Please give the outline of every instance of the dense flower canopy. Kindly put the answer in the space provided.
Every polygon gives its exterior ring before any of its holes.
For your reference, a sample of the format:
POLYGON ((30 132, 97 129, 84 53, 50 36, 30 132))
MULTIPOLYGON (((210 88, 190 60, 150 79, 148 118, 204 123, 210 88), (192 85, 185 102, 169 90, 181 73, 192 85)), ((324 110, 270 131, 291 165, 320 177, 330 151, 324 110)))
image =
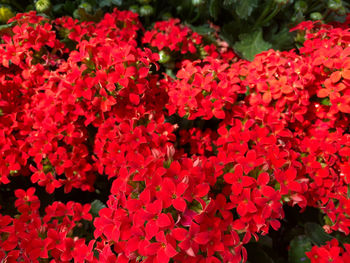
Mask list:
MULTIPOLYGON (((245 262, 247 258, 246 243, 279 228, 285 215, 283 205, 320 209, 326 219, 324 229, 329 233, 337 231, 348 235, 350 230, 350 200, 349 196, 350 170, 350 21, 328 25, 317 22, 305 22, 294 29, 305 35, 305 42, 299 50, 281 51, 270 50, 257 55, 252 62, 239 59, 234 52, 223 45, 210 43, 176 19, 155 23, 153 30, 145 31, 136 14, 115 9, 98 23, 82 22, 65 17, 51 21, 32 12, 17 15, 6 30, 1 31, 0 98, 0 187, 19 176, 29 177, 33 185, 44 187, 49 194, 63 187, 66 194, 75 189, 93 192, 97 177, 107 177, 110 183, 108 203, 96 214, 91 213, 91 204, 53 202, 40 211, 40 202, 33 187, 15 191, 17 216, 0 214, 0 261, 6 262, 189 262, 245 262), (172 57, 174 77, 166 74, 159 54, 172 57)), ((314 247, 306 254, 314 263, 320 257, 331 259, 335 262, 349 262, 349 244, 342 249, 336 239, 321 247, 314 247)))

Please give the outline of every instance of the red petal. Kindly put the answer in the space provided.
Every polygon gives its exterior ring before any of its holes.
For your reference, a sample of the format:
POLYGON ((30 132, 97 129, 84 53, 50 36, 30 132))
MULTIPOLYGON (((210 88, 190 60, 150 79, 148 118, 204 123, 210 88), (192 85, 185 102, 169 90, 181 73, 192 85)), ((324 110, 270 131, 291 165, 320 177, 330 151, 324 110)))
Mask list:
POLYGON ((339 155, 343 157, 345 157, 350 156, 350 147, 346 147, 346 146, 342 148, 339 150, 339 155))
POLYGON ((330 78, 332 82, 332 83, 336 83, 341 79, 342 73, 340 71, 336 71, 332 73, 330 77, 330 78))
MULTIPOLYGON (((160 249, 157 254, 156 260, 152 261, 155 262, 164 263, 168 263, 170 258, 166 255, 165 250, 166 249, 160 249)), ((149 262, 151 262, 150 260, 149 262)))
POLYGON ((275 189, 269 186, 265 186, 261 188, 263 189, 262 190, 261 193, 265 196, 271 198, 274 196, 276 192, 275 189))
POLYGON ((256 180, 253 178, 249 176, 242 176, 242 183, 243 187, 246 187, 251 185, 255 183, 256 180))
POLYGON ((143 67, 138 70, 139 76, 139 78, 144 78, 148 75, 149 69, 150 68, 143 67))
POLYGON ((237 212, 241 217, 242 215, 242 217, 246 215, 248 211, 247 208, 247 203, 243 202, 241 202, 237 207, 237 212))
POLYGON ((187 206, 185 200, 182 198, 178 198, 174 200, 173 200, 172 204, 176 210, 181 211, 179 212, 183 212, 185 211, 187 206))
POLYGON ((181 183, 177 185, 176 190, 176 194, 177 196, 181 196, 186 190, 188 188, 188 184, 184 183, 181 183))
POLYGON ((346 113, 350 113, 350 105, 349 105, 345 103, 341 103, 343 104, 338 105, 338 109, 342 112, 346 113))
POLYGON ((157 222, 159 227, 166 227, 170 225, 171 225, 171 221, 168 216, 169 215, 167 215, 163 213, 159 215, 157 222))
POLYGON ((209 234, 206 232, 202 232, 197 234, 196 234, 194 238, 192 239, 197 243, 203 245, 207 243, 208 243, 209 239, 209 234))
POLYGON ((240 219, 238 219, 234 221, 232 225, 232 228, 235 230, 241 230, 245 228, 246 226, 246 224, 240 219))
POLYGON ((271 220, 270 223, 271 227, 275 230, 278 230, 279 229, 281 225, 279 221, 277 220, 271 220))
POLYGON ((186 239, 188 231, 186 229, 182 228, 176 228, 171 231, 173 232, 171 232, 173 237, 178 241, 182 241, 186 239))
POLYGON ((130 210, 132 212, 137 210, 141 208, 141 205, 140 200, 135 199, 131 199, 127 201, 127 205, 126 205, 128 210, 130 210))
POLYGON ((342 73, 342 77, 345 79, 350 80, 350 69, 345 69, 342 73))
POLYGON ((152 220, 148 222, 145 228, 146 234, 146 238, 149 240, 153 237, 158 233, 159 228, 155 221, 153 220, 152 220))
POLYGON ((236 182, 236 176, 232 173, 227 173, 225 174, 224 175, 224 181, 230 184, 234 184, 232 183, 236 182))
POLYGON ((258 180, 257 181, 259 185, 266 185, 269 181, 270 178, 268 173, 264 172, 265 173, 261 173, 258 177, 258 180))
POLYGON ((149 244, 146 248, 145 246, 145 251, 147 254, 148 255, 153 255, 157 254, 157 253, 161 246, 161 244, 157 242, 158 243, 153 243, 149 244))
POLYGON ((263 95, 262 99, 265 104, 269 104, 271 101, 271 92, 265 92, 263 95))
POLYGON ((165 254, 169 257, 171 258, 178 254, 178 253, 172 245, 168 243, 165 248, 165 254))
POLYGON ((236 165, 234 168, 234 174, 239 177, 243 176, 243 167, 240 165, 236 165))
POLYGON ((321 89, 317 91, 317 95, 319 98, 323 98, 328 96, 329 95, 329 91, 326 89, 321 89))
POLYGON ((132 104, 137 105, 139 104, 140 100, 139 95, 132 93, 129 94, 129 99, 132 104))
POLYGON ((200 184, 195 187, 195 192, 197 196, 202 197, 208 194, 208 193, 210 189, 209 185, 204 183, 202 184, 200 184))
POLYGON ((222 109, 218 109, 214 108, 213 111, 212 110, 214 116, 218 119, 225 119, 225 113, 222 109))

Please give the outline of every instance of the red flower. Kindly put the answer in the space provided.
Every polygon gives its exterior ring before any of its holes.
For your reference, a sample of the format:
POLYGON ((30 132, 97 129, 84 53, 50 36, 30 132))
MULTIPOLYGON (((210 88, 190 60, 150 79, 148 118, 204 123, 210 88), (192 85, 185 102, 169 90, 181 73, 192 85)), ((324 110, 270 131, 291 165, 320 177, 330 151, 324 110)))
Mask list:
POLYGON ((162 200, 164 204, 163 207, 166 208, 170 206, 171 205, 177 210, 183 213, 186 209, 187 205, 185 200, 182 196, 185 192, 188 187, 189 186, 185 183, 181 182, 176 185, 175 184, 173 180, 169 178, 164 178, 160 186, 161 189, 157 196, 162 200))
POLYGON ((163 231, 162 231, 156 234, 156 240, 158 242, 150 243, 145 247, 145 252, 149 255, 156 255, 156 258, 157 262, 166 263, 168 263, 170 259, 177 255, 176 246, 175 240, 171 240, 173 239, 168 235, 165 235, 163 231))

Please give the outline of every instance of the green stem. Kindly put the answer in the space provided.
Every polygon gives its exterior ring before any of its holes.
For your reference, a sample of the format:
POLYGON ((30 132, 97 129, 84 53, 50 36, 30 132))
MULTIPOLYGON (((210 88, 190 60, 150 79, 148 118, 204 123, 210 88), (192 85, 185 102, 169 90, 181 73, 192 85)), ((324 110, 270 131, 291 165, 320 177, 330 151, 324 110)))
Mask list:
POLYGON ((270 15, 261 22, 261 25, 263 25, 270 21, 273 18, 278 14, 281 9, 281 5, 276 5, 275 8, 271 14, 270 12, 270 15))
POLYGON ((322 5, 319 1, 320 0, 316 0, 318 1, 313 2, 310 6, 307 11, 309 13, 315 12, 321 9, 322 5))
POLYGON ((326 21, 327 17, 333 12, 331 10, 327 9, 324 13, 323 15, 322 13, 323 19, 323 21, 326 21))
POLYGON ((199 9, 196 15, 193 19, 190 20, 190 24, 193 24, 197 19, 198 21, 198 19, 200 16, 200 12, 199 9))
POLYGON ((270 1, 265 7, 265 8, 256 21, 255 26, 254 24, 254 28, 260 27, 261 26, 261 22, 265 19, 266 15, 270 12, 274 2, 275 1, 271 0, 270 1))

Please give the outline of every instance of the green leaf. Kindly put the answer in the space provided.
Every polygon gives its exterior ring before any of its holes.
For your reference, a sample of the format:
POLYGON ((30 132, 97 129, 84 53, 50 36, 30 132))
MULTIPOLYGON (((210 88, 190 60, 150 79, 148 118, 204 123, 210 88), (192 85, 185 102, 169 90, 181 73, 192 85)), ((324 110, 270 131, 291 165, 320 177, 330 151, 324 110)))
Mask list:
POLYGON ((324 97, 321 101, 321 103, 322 105, 331 106, 330 100, 327 96, 325 99, 324 97))
POLYGON ((238 0, 224 0, 223 3, 224 6, 229 7, 227 6, 232 6, 237 3, 235 2, 238 0))
POLYGON ((64 9, 64 4, 62 3, 58 4, 57 4, 53 6, 52 11, 56 13, 57 13, 64 9))
POLYGON ((308 222, 310 223, 305 223, 304 227, 306 236, 316 245, 318 246, 325 245, 327 241, 329 241, 333 239, 333 237, 325 232, 323 228, 318 224, 316 223, 308 222))
POLYGON ((122 4, 122 0, 103 0, 99 2, 99 6, 100 8, 105 7, 110 7, 114 5, 121 6, 122 4))
POLYGON ((81 21, 89 21, 98 22, 102 19, 103 15, 103 11, 100 9, 96 10, 94 14, 90 14, 83 8, 78 8, 77 11, 79 15, 81 21))
POLYGON ((248 259, 247 263, 259 262, 260 263, 272 263, 274 262, 271 257, 267 254, 261 246, 255 243, 250 243, 246 245, 246 247, 248 254, 248 259))
POLYGON ((76 7, 73 1, 66 1, 64 5, 64 10, 68 13, 73 13, 76 7))
POLYGON ((232 21, 233 22, 226 23, 222 26, 220 34, 220 37, 232 46, 237 40, 238 42, 238 37, 237 37, 241 32, 242 28, 241 27, 240 21, 236 22, 232 21))
POLYGON ((12 28, 16 23, 15 22, 11 22, 11 23, 0 25, 0 32, 5 33, 3 32, 7 32, 7 33, 12 31, 11 27, 12 28))
POLYGON ((215 19, 213 20, 217 20, 219 12, 219 2, 220 4, 219 0, 210 0, 209 7, 209 12, 210 16, 211 16, 215 19))
POLYGON ((96 199, 97 200, 94 200, 91 204, 90 213, 95 217, 99 215, 99 211, 104 208, 106 207, 101 201, 96 199))
POLYGON ((122 0, 111 0, 112 3, 119 6, 122 5, 122 0))
POLYGON ((305 252, 311 251, 312 245, 310 240, 307 236, 303 235, 298 235, 300 236, 297 236, 292 240, 290 244, 290 248, 288 254, 288 262, 291 263, 309 263, 310 259, 305 255, 305 252))
POLYGON ((207 24, 203 24, 199 26, 194 26, 190 24, 187 24, 187 26, 189 26, 192 30, 193 31, 201 35, 211 35, 209 34, 214 33, 214 29, 209 26, 211 25, 207 24))
POLYGON ((246 33, 239 35, 239 37, 240 41, 234 44, 233 48, 234 46, 235 51, 239 53, 243 58, 248 60, 250 61, 254 59, 255 55, 267 50, 271 48, 273 46, 268 42, 266 42, 263 38, 262 33, 262 29, 260 28, 259 30, 251 32, 252 33, 246 33))
POLYGON ((293 34, 289 32, 289 29, 285 26, 277 32, 277 30, 270 30, 268 31, 268 35, 266 38, 272 45, 274 50, 288 50, 292 49, 294 40, 293 35, 293 34))
POLYGON ((241 19, 245 19, 245 20, 250 16, 252 12, 258 5, 258 0, 240 0, 236 3, 235 8, 236 13, 241 19))

